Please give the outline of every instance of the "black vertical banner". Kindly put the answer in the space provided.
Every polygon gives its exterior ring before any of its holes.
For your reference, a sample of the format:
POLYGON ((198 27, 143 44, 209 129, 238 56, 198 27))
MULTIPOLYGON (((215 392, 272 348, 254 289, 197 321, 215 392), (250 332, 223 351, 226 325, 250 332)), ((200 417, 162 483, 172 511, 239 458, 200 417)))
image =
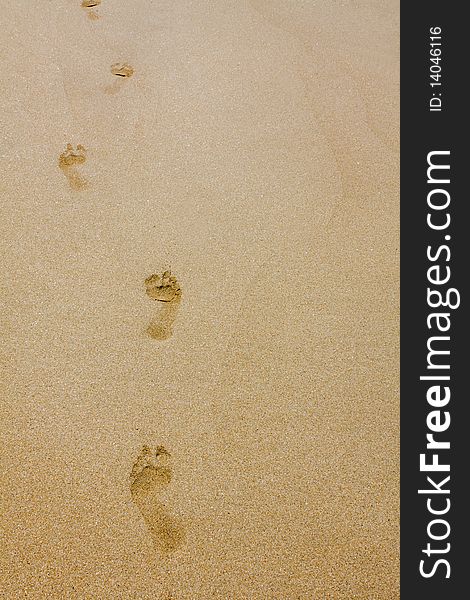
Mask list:
POLYGON ((467 405, 470 401, 463 384, 469 355, 467 306, 470 253, 467 213, 470 200, 464 185, 470 170, 466 165, 469 152, 464 146, 468 135, 468 108, 464 109, 468 73, 466 43, 470 37, 467 23, 458 4, 432 0, 421 3, 403 2, 401 6, 401 597, 405 600, 459 599, 466 596, 466 581, 470 576, 468 553, 467 482, 469 477, 470 435, 467 405))

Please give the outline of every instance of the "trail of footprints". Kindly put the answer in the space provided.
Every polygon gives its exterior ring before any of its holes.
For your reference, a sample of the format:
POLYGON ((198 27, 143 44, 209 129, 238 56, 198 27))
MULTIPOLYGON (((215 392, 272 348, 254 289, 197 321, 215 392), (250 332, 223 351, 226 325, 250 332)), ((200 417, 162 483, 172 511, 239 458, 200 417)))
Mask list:
MULTIPOLYGON (((173 475, 172 458, 167 449, 161 445, 153 447, 145 445, 141 450, 132 468, 130 475, 130 492, 133 503, 138 509, 144 521, 156 551, 163 557, 173 553, 185 543, 186 531, 183 522, 172 514, 164 500, 166 489, 170 483, 173 475)), ((169 270, 149 275, 144 282, 146 295, 159 305, 146 330, 147 335, 153 340, 162 341, 171 338, 182 297, 181 287, 177 279, 169 270)), ((87 159, 87 149, 81 144, 74 146, 69 142, 58 158, 58 165, 72 190, 77 191, 85 190, 89 186, 89 182, 83 171, 83 167, 87 159)), ((103 90, 109 94, 116 94, 134 73, 133 67, 125 62, 117 62, 110 66, 110 72, 117 80, 103 90)), ((91 21, 100 18, 95 9, 101 5, 101 0, 82 0, 81 6, 91 21)))

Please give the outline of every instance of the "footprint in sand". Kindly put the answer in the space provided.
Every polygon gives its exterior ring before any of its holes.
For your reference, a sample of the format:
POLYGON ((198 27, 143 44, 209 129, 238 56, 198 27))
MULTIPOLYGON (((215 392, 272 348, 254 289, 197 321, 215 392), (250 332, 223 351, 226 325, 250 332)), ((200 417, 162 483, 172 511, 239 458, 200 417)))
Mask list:
POLYGON ((174 322, 175 322, 181 300, 182 293, 179 283, 168 269, 161 274, 153 274, 145 280, 146 292, 150 298, 161 303, 159 311, 155 318, 151 321, 147 329, 148 335, 154 339, 161 340, 166 340, 172 335, 174 322))
POLYGON ((61 169, 68 181, 71 188, 77 191, 85 189, 88 185, 88 181, 79 171, 78 167, 86 161, 86 148, 80 144, 74 149, 70 143, 66 145, 66 150, 60 154, 58 162, 61 169))
POLYGON ((82 5, 81 3, 82 8, 86 10, 87 15, 90 20, 96 20, 100 18, 97 12, 93 10, 93 9, 101 4, 101 0, 82 0, 82 5))
POLYGON ((108 94, 114 94, 118 92, 125 84, 128 79, 134 74, 134 70, 132 66, 127 63, 116 63, 111 66, 111 73, 116 79, 113 83, 105 88, 105 92, 108 94))
POLYGON ((171 514, 162 500, 163 495, 172 478, 172 463, 170 453, 162 446, 158 446, 154 449, 144 445, 130 473, 131 483, 130 487, 132 500, 139 510, 151 535, 154 546, 161 555, 166 556, 177 550, 184 543, 186 536, 185 528, 181 520, 171 514))

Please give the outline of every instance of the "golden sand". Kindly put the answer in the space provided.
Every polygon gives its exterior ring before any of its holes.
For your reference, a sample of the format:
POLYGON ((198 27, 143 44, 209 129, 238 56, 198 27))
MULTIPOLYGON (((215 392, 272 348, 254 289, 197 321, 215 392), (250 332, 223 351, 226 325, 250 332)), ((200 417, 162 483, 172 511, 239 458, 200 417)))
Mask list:
POLYGON ((200 0, 104 0, 100 2, 19 0, 2 6, 0 83, 3 142, 0 154, 2 281, 2 463, 3 549, 0 561, 1 588, 6 599, 317 600, 391 600, 398 597, 398 0, 200 0))

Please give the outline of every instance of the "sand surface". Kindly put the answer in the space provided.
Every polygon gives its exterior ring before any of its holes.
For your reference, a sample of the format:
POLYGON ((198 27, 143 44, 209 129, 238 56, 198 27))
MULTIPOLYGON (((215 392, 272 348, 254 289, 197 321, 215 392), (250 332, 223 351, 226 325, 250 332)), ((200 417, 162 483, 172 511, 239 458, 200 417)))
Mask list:
POLYGON ((2 5, 0 70, 2 311, 1 493, 2 507, 1 597, 9 599, 296 600, 398 599, 398 0, 107 0, 85 9, 80 0, 18 0, 2 5))

